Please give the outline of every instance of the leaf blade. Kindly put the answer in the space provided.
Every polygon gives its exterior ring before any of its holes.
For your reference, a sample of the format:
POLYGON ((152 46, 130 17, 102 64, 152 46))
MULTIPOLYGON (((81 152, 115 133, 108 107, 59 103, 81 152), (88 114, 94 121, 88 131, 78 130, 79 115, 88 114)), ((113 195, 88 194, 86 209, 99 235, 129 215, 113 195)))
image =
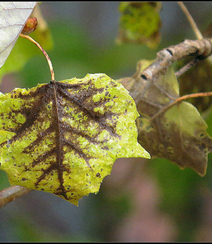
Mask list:
POLYGON ((144 60, 138 62, 136 73, 132 77, 120 79, 124 86, 128 87, 131 95, 136 102, 140 116, 137 120, 137 125, 139 134, 138 139, 139 143, 150 153, 151 157, 163 157, 177 164, 182 168, 189 167, 196 171, 199 175, 204 176, 207 168, 208 155, 212 150, 212 139, 207 132, 207 125, 195 107, 191 104, 184 101, 173 106, 169 107, 179 96, 179 85, 173 69, 169 68, 166 72, 162 72, 155 77, 146 80, 141 74, 145 67, 146 69, 151 62, 144 60), (166 110, 167 105, 169 108, 166 110))
POLYGON ((47 84, 43 84, 29 90, 23 89, 17 89, 12 93, 1 95, 0 99, 1 105, 0 124, 2 135, 1 142, 1 169, 6 171, 12 185, 21 185, 33 189, 42 190, 53 193, 77 205, 79 199, 90 193, 97 193, 103 178, 111 172, 112 166, 116 159, 120 157, 145 157, 149 158, 149 154, 137 143, 137 129, 135 124, 135 120, 138 115, 133 99, 129 96, 127 91, 120 84, 103 74, 96 74, 92 75, 88 75, 83 79, 73 79, 47 84), (8 125, 3 123, 8 120, 8 125))

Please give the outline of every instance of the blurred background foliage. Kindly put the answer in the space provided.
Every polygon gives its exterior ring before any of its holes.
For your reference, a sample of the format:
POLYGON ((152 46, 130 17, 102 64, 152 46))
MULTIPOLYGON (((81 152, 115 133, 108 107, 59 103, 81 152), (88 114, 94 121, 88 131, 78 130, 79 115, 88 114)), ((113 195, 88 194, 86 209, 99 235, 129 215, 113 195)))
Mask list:
MULTIPOLYGON (((209 155, 208 170, 205 176, 201 177, 191 169, 182 170, 176 165, 166 160, 158 158, 146 161, 139 159, 121 159, 117 160, 110 176, 105 178, 97 195, 92 194, 79 201, 79 208, 51 194, 37 191, 33 191, 8 204, 0 210, 0 242, 97 242, 113 241, 128 242, 134 241, 151 242, 212 241, 212 155, 209 155)), ((161 41, 157 49, 151 49, 144 45, 132 44, 116 45, 115 40, 117 36, 120 14, 118 10, 119 2, 44 2, 39 5, 43 15, 49 26, 53 43, 53 48, 47 51, 52 61, 57 81, 75 77, 82 78, 88 73, 105 73, 115 79, 133 75, 135 71, 137 62, 141 59, 155 59, 156 52, 167 46, 177 44, 185 39, 196 39, 186 18, 176 2, 162 2, 162 8, 160 15, 162 23, 161 32, 161 41)), ((50 75, 47 62, 40 52, 32 57, 18 73, 11 73, 3 77, 1 88, 1 92, 8 92, 17 87, 32 87, 40 83, 46 83, 50 81, 50 75)), ((186 5, 201 31, 205 30, 211 21, 212 2, 204 2, 186 2, 186 5)), ((6 173, 0 171, 0 189, 7 188, 9 184, 6 173)), ((212 113, 205 119, 209 127, 208 132, 212 136, 212 113)), ((30 46, 35 45, 31 43, 26 48, 27 53, 31 51, 30 46)))

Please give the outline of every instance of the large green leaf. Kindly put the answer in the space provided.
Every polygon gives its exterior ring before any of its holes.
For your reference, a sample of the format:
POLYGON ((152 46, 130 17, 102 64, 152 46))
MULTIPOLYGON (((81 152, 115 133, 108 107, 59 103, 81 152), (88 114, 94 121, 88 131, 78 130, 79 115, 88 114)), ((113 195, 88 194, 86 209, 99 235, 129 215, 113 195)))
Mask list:
POLYGON ((110 174, 113 164, 117 158, 124 157, 144 157, 149 158, 149 154, 141 147, 137 141, 137 131, 135 120, 138 116, 135 104, 124 87, 104 74, 87 75, 84 79, 74 79, 57 82, 52 81, 48 84, 43 84, 29 90, 23 89, 16 89, 9 93, 0 95, 0 155, 1 169, 7 172, 11 185, 21 185, 33 189, 41 190, 53 193, 77 205, 79 199, 90 193, 97 193, 104 177, 110 174))

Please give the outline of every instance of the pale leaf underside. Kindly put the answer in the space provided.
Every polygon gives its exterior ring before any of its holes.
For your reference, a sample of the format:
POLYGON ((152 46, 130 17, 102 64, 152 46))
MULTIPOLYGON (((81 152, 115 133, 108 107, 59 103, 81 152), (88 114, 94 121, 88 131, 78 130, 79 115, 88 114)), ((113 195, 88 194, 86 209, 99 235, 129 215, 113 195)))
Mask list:
POLYGON ((36 4, 36 2, 0 2, 0 68, 2 67, 10 53, 16 41, 28 18, 32 12, 36 4))

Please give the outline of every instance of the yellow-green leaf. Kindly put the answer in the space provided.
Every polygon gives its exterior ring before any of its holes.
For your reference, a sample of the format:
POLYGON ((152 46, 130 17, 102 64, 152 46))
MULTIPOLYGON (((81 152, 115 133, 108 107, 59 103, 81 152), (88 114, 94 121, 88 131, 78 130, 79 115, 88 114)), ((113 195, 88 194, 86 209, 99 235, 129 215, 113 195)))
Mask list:
POLYGON ((151 48, 156 48, 160 41, 160 36, 159 31, 161 26, 161 22, 159 14, 161 7, 161 2, 121 2, 119 9, 121 13, 120 22, 120 27, 117 39, 117 44, 127 43, 131 42, 129 43, 145 44, 151 48))
POLYGON ((0 155, 1 169, 7 172, 11 185, 23 185, 28 188, 50 192, 69 201, 74 204, 78 204, 78 200, 89 193, 97 193, 104 177, 110 174, 113 164, 117 158, 124 157, 142 157, 149 158, 149 154, 141 147, 137 141, 137 131, 135 120, 138 116, 135 104, 124 87, 104 74, 87 75, 83 80, 75 78, 58 82, 51 81, 49 84, 43 84, 29 90, 23 89, 16 89, 9 93, 0 95, 0 155))

